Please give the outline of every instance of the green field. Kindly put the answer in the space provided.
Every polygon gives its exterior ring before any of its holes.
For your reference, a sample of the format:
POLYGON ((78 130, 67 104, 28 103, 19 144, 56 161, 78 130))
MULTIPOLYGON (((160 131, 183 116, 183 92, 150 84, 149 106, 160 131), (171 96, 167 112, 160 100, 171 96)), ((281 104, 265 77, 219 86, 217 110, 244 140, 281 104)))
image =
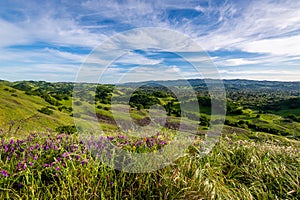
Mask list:
MULTIPOLYGON (((0 137, 2 141, 0 148, 0 199, 300 199, 300 193, 300 135, 299 108, 288 109, 291 97, 279 101, 280 97, 270 97, 274 101, 266 101, 258 95, 259 88, 248 91, 244 87, 243 91, 257 97, 248 102, 241 94, 239 98, 232 96, 235 92, 228 89, 227 112, 221 136, 208 154, 203 157, 206 141, 217 127, 222 126, 222 114, 211 116, 208 97, 205 92, 199 91, 200 114, 193 109, 192 97, 185 96, 185 102, 178 102, 173 94, 159 88, 147 87, 135 92, 129 103, 124 102, 124 97, 131 91, 130 86, 122 86, 115 89, 110 85, 80 84, 83 90, 72 94, 73 86, 67 83, 27 82, 2 82, 0 84, 0 137), (92 152, 104 144, 97 140, 85 139, 98 137, 111 142, 118 149, 140 154, 158 154, 179 136, 179 126, 186 127, 197 127, 193 142, 178 159, 155 171, 143 173, 134 173, 119 171, 110 167, 92 152), (179 103, 186 103, 188 109, 181 112, 179 103), (116 98, 116 103, 111 105, 110 97, 116 98), (151 121, 155 126, 148 126, 151 121), (253 101, 261 102, 254 105, 253 101)), ((100 149, 105 158, 113 162, 119 156, 100 149)), ((172 158, 176 154, 169 150, 167 158, 172 158)), ((151 159, 146 159, 142 162, 153 164, 151 159)), ((179 141, 178 146, 185 141, 179 141)), ((135 157, 128 157, 129 161, 135 157)))

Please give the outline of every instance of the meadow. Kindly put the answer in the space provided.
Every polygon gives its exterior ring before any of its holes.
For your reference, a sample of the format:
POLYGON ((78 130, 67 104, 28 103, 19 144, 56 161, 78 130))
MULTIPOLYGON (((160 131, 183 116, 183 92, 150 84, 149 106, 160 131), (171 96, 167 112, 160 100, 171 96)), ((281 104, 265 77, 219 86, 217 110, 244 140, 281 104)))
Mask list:
MULTIPOLYGON (((148 109, 155 104, 159 104, 165 109, 168 116, 165 127, 156 131, 152 136, 133 137, 118 129, 114 121, 109 100, 113 96, 119 99, 119 104, 115 105, 120 120, 130 120, 123 112, 124 108, 121 96, 130 90, 130 86, 123 87, 113 94, 111 85, 96 86, 87 84, 82 86, 85 90, 79 99, 74 102, 81 106, 79 110, 73 110, 71 99, 72 83, 18 82, 14 83, 2 81, 0 85, 0 106, 1 112, 0 143, 0 199, 198 199, 300 199, 300 147, 299 134, 300 126, 297 99, 298 95, 296 87, 285 89, 271 93, 267 96, 262 96, 265 90, 262 86, 252 89, 252 83, 242 88, 238 93, 234 88, 237 83, 228 81, 227 115, 221 136, 213 149, 203 157, 202 146, 203 139, 210 129, 209 99, 205 91, 199 90, 199 102, 203 112, 200 114, 193 111, 192 106, 183 115, 178 110, 178 102, 170 92, 154 94, 153 88, 146 88, 137 92, 131 102, 130 117, 141 126, 147 125, 149 117, 148 109), (116 157, 105 150, 105 144, 109 142, 118 148, 129 152, 140 153, 158 153, 173 141, 176 136, 178 117, 182 117, 185 123, 199 114, 199 121, 192 121, 199 124, 199 135, 176 161, 158 170, 144 173, 134 173, 119 171, 109 166, 90 150, 100 150, 111 161, 116 157), (85 112, 89 106, 95 106, 98 120, 87 123, 80 131, 74 125, 73 118, 92 120, 91 116, 85 112), (81 132, 96 125, 106 131, 95 140, 86 139, 81 132), (91 100, 95 94, 95 101, 91 100)), ((187 96, 185 104, 191 102, 187 94, 182 94, 187 96)), ((161 113, 154 109, 154 115, 161 113)))
MULTIPOLYGON (((7 199, 299 199, 300 195, 300 172, 299 168, 300 162, 299 142, 291 141, 284 138, 265 135, 253 135, 249 137, 229 134, 223 137, 209 154, 203 158, 198 145, 191 145, 186 151, 185 155, 169 166, 150 173, 126 173, 115 170, 102 163, 87 150, 87 146, 75 135, 58 134, 53 132, 41 133, 36 132, 29 135, 23 139, 4 139, 2 134, 0 168, 1 168, 0 189, 0 199, 7 199)), ((118 136, 107 136, 107 138, 119 144, 126 144, 122 146, 130 151, 146 152, 150 150, 157 150, 169 142, 162 140, 152 146, 147 145, 148 138, 139 142, 127 140, 119 134, 118 136)))

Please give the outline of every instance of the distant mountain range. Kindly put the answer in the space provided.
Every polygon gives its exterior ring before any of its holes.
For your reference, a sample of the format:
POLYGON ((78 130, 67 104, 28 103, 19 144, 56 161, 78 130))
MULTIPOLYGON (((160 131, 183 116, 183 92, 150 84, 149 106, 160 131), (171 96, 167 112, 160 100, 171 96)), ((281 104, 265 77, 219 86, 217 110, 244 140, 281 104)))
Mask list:
POLYGON ((125 83, 123 84, 118 84, 122 86, 127 86, 150 85, 162 85, 171 87, 174 86, 186 86, 187 82, 192 86, 206 86, 206 81, 207 81, 212 84, 215 80, 215 82, 220 83, 222 80, 225 87, 225 88, 232 89, 237 88, 235 89, 258 88, 288 89, 291 90, 300 90, 300 81, 298 82, 292 82, 270 81, 263 81, 253 80, 237 79, 225 80, 203 79, 189 79, 185 80, 176 80, 156 81, 134 82, 125 83))
MULTIPOLYGON (((296 82, 270 81, 265 80, 263 81, 254 80, 238 79, 219 80, 209 79, 181 79, 179 80, 173 80, 155 81, 135 82, 131 82, 119 84, 116 85, 121 86, 134 87, 144 85, 152 86, 163 85, 167 87, 178 86, 186 86, 188 82, 192 87, 206 87, 206 82, 212 83, 214 82, 219 83, 223 83, 226 89, 238 89, 236 90, 245 89, 249 89, 253 88, 258 89, 258 88, 263 89, 270 89, 274 90, 276 89, 283 90, 287 90, 300 91, 300 81, 296 82)), ((23 83, 37 83, 35 82, 44 83, 48 83, 45 81, 21 81, 11 82, 4 80, 0 80, 0 83, 6 85, 13 85, 23 83)), ((56 82, 53 84, 61 84, 65 83, 72 84, 72 82, 56 82)), ((95 84, 94 82, 89 84, 95 84)))

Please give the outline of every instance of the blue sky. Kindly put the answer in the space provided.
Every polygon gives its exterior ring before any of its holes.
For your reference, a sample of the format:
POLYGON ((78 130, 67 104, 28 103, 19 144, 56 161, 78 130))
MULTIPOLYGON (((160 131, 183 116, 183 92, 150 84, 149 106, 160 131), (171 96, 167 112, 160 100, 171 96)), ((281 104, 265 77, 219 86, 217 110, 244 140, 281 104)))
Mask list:
MULTIPOLYGON (((263 0, 249 1, 203 1, 176 1, 101 1, 91 0, 85 1, 57 0, 41 1, 1 0, 0 7, 0 79, 15 81, 16 80, 75 81, 79 69, 86 60, 91 51, 116 34, 136 28, 151 27, 160 27, 176 31, 189 37, 206 51, 217 68, 221 78, 226 79, 246 79, 292 81, 300 81, 300 1, 285 0, 267 1, 263 0)), ((201 78, 191 68, 189 64, 171 52, 158 51, 151 49, 137 50, 133 51, 114 62, 109 71, 111 80, 116 75, 122 75, 129 67, 134 71, 139 69, 139 76, 144 76, 148 79, 175 79, 174 73, 179 74, 186 78, 201 78), (151 70, 160 73, 151 73, 151 70)))

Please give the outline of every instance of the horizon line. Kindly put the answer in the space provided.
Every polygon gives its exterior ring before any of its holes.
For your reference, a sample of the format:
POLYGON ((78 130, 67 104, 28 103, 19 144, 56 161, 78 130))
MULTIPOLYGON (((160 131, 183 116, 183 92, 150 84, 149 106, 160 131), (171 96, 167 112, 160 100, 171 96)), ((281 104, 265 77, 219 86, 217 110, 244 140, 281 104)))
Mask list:
POLYGON ((266 82, 270 82, 289 83, 300 83, 300 81, 292 81, 274 80, 270 80, 264 79, 266 80, 248 79, 243 78, 241 79, 237 78, 229 79, 224 79, 206 78, 189 78, 185 79, 177 79, 159 80, 154 80, 140 81, 136 81, 120 83, 105 83, 89 82, 85 82, 67 81, 55 81, 37 80, 31 80, 33 79, 27 80, 25 79, 21 80, 9 81, 11 80, 0 79, 0 82, 8 82, 12 83, 21 82, 37 82, 56 83, 81 83, 94 84, 113 85, 133 84, 138 83, 142 83, 161 82, 182 81, 191 80, 210 80, 229 81, 247 81, 266 82))

